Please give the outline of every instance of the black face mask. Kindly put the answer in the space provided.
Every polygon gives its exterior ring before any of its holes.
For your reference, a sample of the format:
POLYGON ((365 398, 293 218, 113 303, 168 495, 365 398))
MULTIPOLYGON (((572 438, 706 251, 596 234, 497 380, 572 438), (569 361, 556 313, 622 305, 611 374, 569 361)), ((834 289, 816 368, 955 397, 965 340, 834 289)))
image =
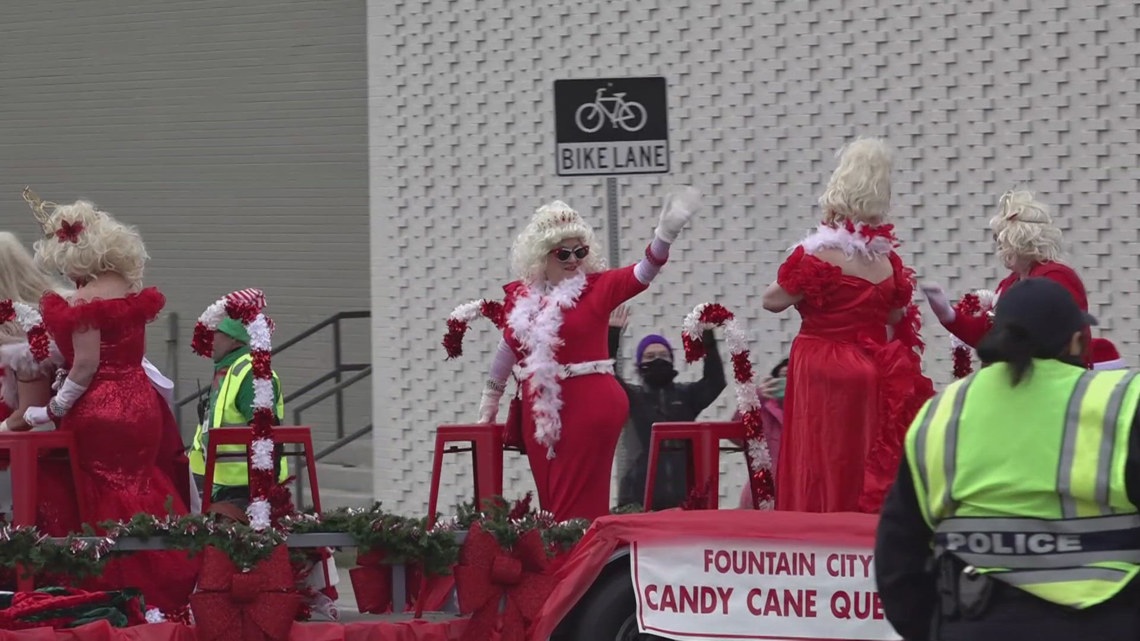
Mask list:
POLYGON ((638 369, 642 378, 647 385, 652 388, 659 388, 664 387, 671 383, 678 373, 673 367, 672 363, 663 359, 656 359, 639 365, 638 369))

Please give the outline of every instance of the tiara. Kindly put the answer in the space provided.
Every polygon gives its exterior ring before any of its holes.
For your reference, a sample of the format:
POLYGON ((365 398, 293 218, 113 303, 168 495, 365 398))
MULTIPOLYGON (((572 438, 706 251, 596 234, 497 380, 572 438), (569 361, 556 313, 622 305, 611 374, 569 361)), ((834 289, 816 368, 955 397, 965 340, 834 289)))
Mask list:
POLYGON ((22 192, 22 198, 30 207, 36 220, 40 225, 45 236, 50 236, 52 232, 49 224, 49 220, 52 214, 58 207, 56 203, 42 200, 29 186, 25 186, 22 192))
POLYGON ((542 217, 537 223, 536 226, 539 230, 544 231, 561 227, 579 222, 581 219, 580 215, 566 204, 560 201, 555 201, 541 208, 535 213, 542 217), (550 211, 553 215, 542 216, 550 211))

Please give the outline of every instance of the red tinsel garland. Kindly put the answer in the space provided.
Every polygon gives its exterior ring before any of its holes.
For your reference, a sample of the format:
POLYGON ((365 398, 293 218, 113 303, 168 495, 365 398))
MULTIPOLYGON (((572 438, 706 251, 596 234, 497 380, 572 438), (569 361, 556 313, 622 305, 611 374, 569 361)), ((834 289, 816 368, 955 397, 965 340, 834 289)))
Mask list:
POLYGON ((456 308, 449 316, 447 323, 448 329, 442 341, 448 359, 456 358, 462 355, 462 341, 469 327, 469 323, 477 317, 481 316, 491 321, 496 328, 502 329, 505 324, 505 308, 502 302, 483 299, 463 304, 456 308))
POLYGON ((686 361, 691 363, 705 356, 706 349, 701 339, 702 332, 716 326, 724 329, 731 356, 738 401, 738 407, 745 434, 745 451, 754 506, 758 509, 770 508, 774 503, 774 479, 771 473, 771 459, 762 428, 760 403, 754 379, 754 372, 744 332, 738 327, 734 315, 722 305, 708 303, 698 306, 686 317, 682 334, 682 340, 686 361))
MULTIPOLYGON (((955 340, 952 347, 953 375, 955 379, 960 379, 970 375, 973 371, 972 362, 973 351, 971 347, 955 340)), ((954 307, 956 314, 969 317, 976 317, 983 313, 983 310, 980 297, 974 291, 964 295, 954 307)))

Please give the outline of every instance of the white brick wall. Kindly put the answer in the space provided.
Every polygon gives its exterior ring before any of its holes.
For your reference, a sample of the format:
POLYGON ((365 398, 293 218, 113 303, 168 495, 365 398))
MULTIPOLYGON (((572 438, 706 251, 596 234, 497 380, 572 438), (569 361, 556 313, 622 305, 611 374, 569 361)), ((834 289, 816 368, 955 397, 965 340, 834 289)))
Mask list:
MULTIPOLYGON (((352 0, 247 0, 113 0, 39 0, 10 7, 0 25, 0 228, 17 232, 30 244, 39 232, 19 195, 24 184, 32 184, 43 197, 62 202, 85 196, 141 229, 152 257, 145 280, 167 293, 167 313, 178 313, 179 392, 193 393, 197 379, 208 386, 212 368, 189 351, 194 318, 221 294, 247 285, 265 288, 281 342, 340 310, 367 308, 367 152, 365 6, 352 0)), ((332 368, 328 331, 305 346, 291 350, 274 362, 286 389, 294 389, 332 368)), ((167 355, 169 332, 166 316, 149 329, 150 359, 173 375, 167 355)), ((370 338, 366 320, 347 326, 347 354, 365 362, 370 338)), ((350 429, 369 421, 370 398, 366 384, 350 396, 350 429)), ((312 411, 303 417, 318 427, 319 437, 331 436, 331 413, 312 411)), ((182 417, 187 425, 193 421, 193 408, 182 417)))
MULTIPOLYGON (((1106 0, 1040 0, 915 3, 902 0, 648 1, 369 0, 369 26, 374 358, 386 373, 375 381, 376 494, 402 511, 424 511, 434 425, 474 418, 483 372, 496 338, 484 325, 470 331, 462 361, 446 363, 439 343, 446 313, 458 302, 501 293, 511 240, 539 204, 563 197, 602 230, 604 197, 602 178, 555 178, 551 87, 554 79, 659 74, 668 77, 674 174, 667 177, 622 178, 622 255, 633 261, 647 241, 665 185, 691 182, 704 188, 708 209, 676 246, 669 268, 634 304, 633 335, 663 329, 676 339, 682 317, 694 304, 713 299, 737 311, 754 334, 754 361, 765 370, 786 352, 799 322, 794 314, 766 315, 757 300, 788 247, 818 218, 812 206, 832 166, 832 152, 855 134, 885 135, 898 149, 895 214, 904 256, 923 277, 943 282, 952 291, 995 285, 1000 273, 985 224, 1002 190, 1028 184, 1056 209, 1071 261, 1083 275, 1105 332, 1135 361, 1134 331, 1139 330, 1135 214, 1139 199, 1137 108, 1140 18, 1135 3, 1106 0)), ((941 384, 950 377, 946 332, 928 325, 928 372, 941 384)), ((470 473, 452 466, 447 469, 444 505, 470 489, 470 473)), ((507 494, 520 494, 531 486, 525 466, 514 460, 508 472, 507 494)), ((734 459, 724 493, 735 495, 744 476, 734 459)), ((727 418, 731 394, 725 393, 707 417, 727 418)))

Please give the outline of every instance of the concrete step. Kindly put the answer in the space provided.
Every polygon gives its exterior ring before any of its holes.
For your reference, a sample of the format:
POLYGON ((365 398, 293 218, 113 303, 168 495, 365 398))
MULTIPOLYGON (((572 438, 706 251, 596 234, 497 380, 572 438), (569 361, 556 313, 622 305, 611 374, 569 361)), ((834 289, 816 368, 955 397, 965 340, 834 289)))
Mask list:
POLYGON ((353 492, 371 494, 373 485, 373 476, 371 467, 365 467, 346 465, 340 465, 322 461, 317 464, 317 475, 322 489, 327 488, 353 492))
POLYGON ((321 493, 322 510, 329 511, 337 508, 346 507, 353 507, 366 508, 371 506, 374 500, 370 490, 364 491, 348 491, 330 487, 326 489, 322 484, 321 493))

